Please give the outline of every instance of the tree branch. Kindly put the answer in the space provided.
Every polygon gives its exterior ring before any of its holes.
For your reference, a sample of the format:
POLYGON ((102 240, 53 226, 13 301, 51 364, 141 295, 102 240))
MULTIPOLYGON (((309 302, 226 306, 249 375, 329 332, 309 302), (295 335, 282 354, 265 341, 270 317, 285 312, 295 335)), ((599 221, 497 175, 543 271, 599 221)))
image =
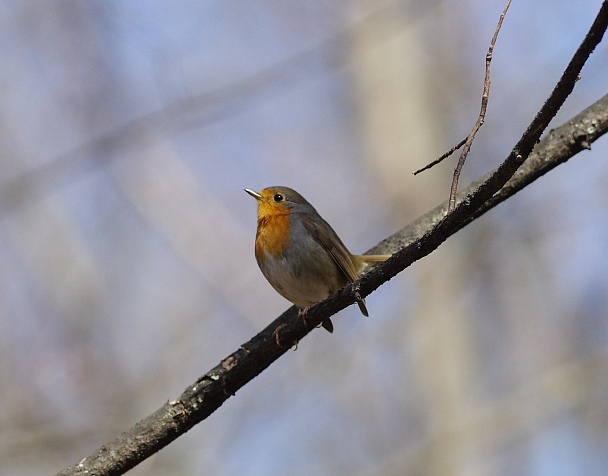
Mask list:
POLYGON ((572 90, 584 63, 603 36, 608 23, 608 1, 604 1, 597 18, 550 97, 504 162, 492 173, 470 186, 458 196, 460 200, 455 209, 446 215, 447 202, 432 210, 381 243, 370 251, 383 253, 396 252, 391 258, 357 282, 309 309, 306 321, 298 317, 296 308, 292 307, 258 334, 187 388, 177 400, 167 403, 126 432, 100 448, 77 464, 62 471, 58 475, 115 475, 122 474, 171 442, 215 411, 224 402, 286 352, 292 344, 298 342, 323 320, 354 302, 354 291, 367 295, 417 260, 429 254, 449 237, 493 207, 510 197, 532 182, 590 145, 608 131, 608 95, 603 98, 567 123, 551 132, 537 146, 535 152, 531 153, 540 136, 572 90))
POLYGON ((485 62, 485 74, 481 102, 480 112, 475 124, 467 137, 436 159, 420 169, 416 170, 413 174, 416 175, 431 168, 440 163, 461 147, 464 146, 454 171, 453 179, 450 190, 448 211, 453 210, 455 206, 459 177, 475 137, 478 131, 482 126, 484 122, 489 98, 490 86, 490 67, 493 56, 493 51, 503 22, 511 3, 511 0, 507 0, 499 19, 489 46, 485 62))
MULTIPOLYGON (((187 431, 215 411, 226 400, 288 350, 288 343, 301 339, 308 330, 297 316, 297 311, 293 306, 260 333, 189 387, 176 401, 169 402, 128 431, 100 448, 79 465, 71 466, 58 474, 67 476, 81 474, 113 475, 122 474, 187 431), (282 349, 276 345, 273 334, 279 328, 280 340, 286 343, 282 349)), ((563 125, 552 131, 540 142, 528 159, 512 178, 500 190, 473 213, 459 223, 459 229, 463 227, 581 151, 589 149, 591 144, 608 132, 608 94, 600 100, 563 125)), ((444 218, 448 203, 446 201, 383 241, 367 253, 390 253, 405 248, 419 247, 423 237, 444 218)), ((327 301, 310 309, 307 321, 311 327, 337 309, 342 309, 353 302, 347 289, 327 301)), ((458 195, 459 201, 475 190, 493 174, 487 176, 472 184, 458 195)), ((381 284, 389 279, 383 279, 384 272, 378 270, 363 279, 371 281, 370 285, 381 284)))
POLYGON ((490 67, 493 56, 493 51, 504 19, 511 4, 511 0, 507 0, 499 19, 486 56, 485 69, 485 76, 484 80, 480 111, 476 122, 466 139, 455 169, 451 186, 449 198, 448 211, 454 210, 456 203, 459 178, 463 167, 470 150, 475 137, 480 128, 483 126, 485 119, 490 90, 490 67))

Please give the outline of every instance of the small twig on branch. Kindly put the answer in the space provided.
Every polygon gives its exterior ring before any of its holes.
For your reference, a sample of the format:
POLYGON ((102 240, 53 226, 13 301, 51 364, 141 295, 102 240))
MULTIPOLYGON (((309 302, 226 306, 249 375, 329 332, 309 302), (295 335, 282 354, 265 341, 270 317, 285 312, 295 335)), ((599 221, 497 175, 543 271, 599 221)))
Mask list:
POLYGON ((459 177, 475 137, 478 131, 482 126, 484 122, 488 103, 490 88, 490 66, 496 41, 504 19, 512 0, 507 0, 498 22, 486 56, 486 62, 485 75, 480 112, 477 120, 473 128, 467 137, 456 167, 454 171, 450 192, 448 212, 454 210, 456 203, 456 199, 459 177))
POLYGON ((490 64, 492 59, 494 47, 500 30, 508 9, 512 0, 508 0, 501 14, 492 38, 486 58, 486 66, 480 113, 476 122, 472 130, 467 137, 435 160, 412 174, 416 175, 433 167, 441 162, 463 146, 465 146, 458 161, 455 171, 451 187, 448 211, 454 210, 455 204, 455 200, 460 173, 470 150, 472 143, 477 132, 484 123, 489 96, 490 84, 490 64))
POLYGON ((467 139, 465 138, 460 142, 442 155, 437 159, 418 170, 413 173, 414 176, 424 171, 433 167, 441 162, 448 157, 457 150, 464 145, 467 139))

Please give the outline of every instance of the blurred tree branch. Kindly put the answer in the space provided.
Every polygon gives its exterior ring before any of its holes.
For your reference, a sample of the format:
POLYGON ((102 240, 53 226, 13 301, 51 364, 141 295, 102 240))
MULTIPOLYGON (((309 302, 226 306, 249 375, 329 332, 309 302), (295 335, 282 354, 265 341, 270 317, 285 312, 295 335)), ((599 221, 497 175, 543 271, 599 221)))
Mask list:
POLYGON ((167 403, 126 432, 98 449, 94 453, 59 473, 66 476, 80 474, 113 475, 122 474, 165 446, 211 414, 224 402, 286 352, 293 343, 297 343, 326 318, 353 303, 355 290, 366 296, 417 260, 431 253, 449 237, 501 202, 509 198, 541 176, 586 148, 608 131, 608 95, 604 97, 569 121, 551 132, 539 143, 540 137, 574 87, 583 65, 601 39, 608 24, 608 1, 604 1, 595 21, 551 95, 504 162, 494 171, 471 185, 457 196, 459 201, 455 209, 446 215, 447 202, 435 208, 382 242, 370 252, 394 253, 393 257, 357 282, 311 308, 305 321, 298 317, 295 306, 289 309, 257 335, 186 389, 178 399, 167 403))

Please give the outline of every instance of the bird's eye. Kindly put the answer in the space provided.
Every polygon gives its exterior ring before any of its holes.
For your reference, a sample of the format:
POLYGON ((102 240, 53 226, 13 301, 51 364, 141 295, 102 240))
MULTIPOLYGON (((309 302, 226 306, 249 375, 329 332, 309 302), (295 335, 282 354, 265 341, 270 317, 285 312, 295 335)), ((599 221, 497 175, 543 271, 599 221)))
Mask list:
POLYGON ((276 194, 275 194, 273 198, 275 202, 280 202, 284 200, 284 196, 278 193, 276 194))

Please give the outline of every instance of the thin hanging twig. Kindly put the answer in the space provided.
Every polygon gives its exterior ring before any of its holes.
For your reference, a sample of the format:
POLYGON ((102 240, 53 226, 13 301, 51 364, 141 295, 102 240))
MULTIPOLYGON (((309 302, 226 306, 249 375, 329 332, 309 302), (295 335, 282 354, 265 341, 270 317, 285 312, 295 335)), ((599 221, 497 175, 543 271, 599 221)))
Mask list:
POLYGON ((448 212, 454 209, 456 204, 456 199, 459 177, 471 147, 473 141, 478 131, 484 123, 489 96, 490 86, 490 65, 492 60, 494 47, 505 16, 511 3, 511 0, 507 0, 506 4, 501 14, 486 56, 486 63, 484 84, 481 105, 480 113, 476 122, 473 128, 466 139, 453 176, 449 199, 448 212))
POLYGON ((489 96, 490 84, 490 66, 492 59, 494 47, 505 17, 512 0, 508 0, 500 16, 486 56, 486 63, 485 74, 480 113, 473 128, 467 137, 435 160, 418 170, 414 172, 414 176, 435 166, 451 155, 457 150, 464 146, 455 169, 450 192, 450 196, 448 204, 448 212, 455 208, 458 183, 461 171, 465 162, 476 134, 484 123, 489 96))

